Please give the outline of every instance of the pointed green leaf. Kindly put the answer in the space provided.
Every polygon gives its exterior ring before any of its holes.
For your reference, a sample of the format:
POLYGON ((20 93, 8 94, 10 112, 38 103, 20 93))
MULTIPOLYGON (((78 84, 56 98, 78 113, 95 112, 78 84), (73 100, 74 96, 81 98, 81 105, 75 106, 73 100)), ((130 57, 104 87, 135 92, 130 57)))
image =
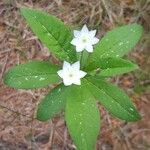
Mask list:
POLYGON ((142 32, 142 28, 140 25, 136 24, 131 24, 123 26, 114 29, 111 31, 107 32, 107 33, 100 41, 96 46, 93 53, 91 55, 90 59, 93 60, 99 60, 100 58, 113 57, 121 57, 129 52, 136 44, 139 40, 141 36, 142 32))
POLYGON ((52 118, 53 117, 57 114, 64 109, 65 109, 67 95, 68 91, 66 90, 69 88, 65 87, 62 83, 61 85, 59 85, 49 92, 49 94, 39 103, 36 116, 37 116, 37 119, 41 121, 47 121, 47 120, 52 118))
POLYGON ((65 24, 57 18, 44 12, 27 8, 23 7, 22 9, 21 7, 21 13, 25 18, 27 22, 33 31, 43 43, 47 47, 48 47, 51 52, 56 56, 62 60, 64 60, 72 62, 76 60, 76 54, 74 48, 70 43, 73 37, 72 38, 72 34, 70 30, 67 26, 63 25, 65 24))
POLYGON ((106 77, 111 76, 118 75, 132 71, 138 68, 139 67, 135 64, 134 64, 128 60, 125 60, 121 58, 102 58, 98 60, 95 60, 88 65, 85 70, 90 72, 93 74, 93 72, 97 73, 97 69, 99 69, 99 73, 98 71, 97 75, 106 77))
POLYGON ((70 92, 69 96, 67 98, 66 108, 65 115, 67 126, 69 130, 71 136, 77 148, 77 150, 93 150, 96 143, 96 140, 99 132, 100 124, 100 119, 99 112, 97 107, 96 102, 93 97, 89 92, 85 86, 72 86, 70 92))
POLYGON ((123 120, 130 121, 136 121, 140 119, 140 116, 136 109, 127 95, 120 89, 112 84, 105 81, 101 79, 97 79, 92 77, 91 77, 87 78, 87 79, 89 83, 88 86, 92 93, 95 97, 96 99, 100 101, 100 103, 105 106, 107 110, 115 116, 123 120))
POLYGON ((4 83, 12 87, 19 89, 30 89, 43 87, 56 82, 60 81, 60 79, 58 75, 57 74, 58 69, 59 71, 59 67, 55 65, 53 65, 48 62, 34 61, 33 61, 23 64, 17 66, 12 68, 5 74, 4 79, 4 83))

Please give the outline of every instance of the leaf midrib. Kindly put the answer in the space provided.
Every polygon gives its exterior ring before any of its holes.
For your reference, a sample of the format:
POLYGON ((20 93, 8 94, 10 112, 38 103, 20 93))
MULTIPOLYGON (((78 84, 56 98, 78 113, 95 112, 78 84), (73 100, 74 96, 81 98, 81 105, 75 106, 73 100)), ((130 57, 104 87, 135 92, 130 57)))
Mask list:
MULTIPOLYGON (((41 26, 43 29, 44 30, 48 33, 52 35, 52 36, 58 44, 60 47, 61 48, 63 49, 64 53, 68 56, 66 52, 65 53, 64 45, 59 42, 56 38, 53 33, 48 30, 39 20, 37 20, 37 16, 35 16, 29 13, 41 26), (45 28, 42 27, 44 26, 45 28)), ((48 35, 47 37, 50 39, 50 37, 48 35)))
MULTIPOLYGON (((109 96, 109 94, 105 92, 107 96, 108 95, 110 98, 114 99, 114 101, 118 104, 119 104, 120 107, 124 109, 128 114, 132 117, 132 116, 128 110, 127 110, 125 106, 125 110, 124 107, 122 107, 122 105, 120 105, 121 104, 116 101, 116 98, 111 98, 113 97, 109 96)), ((91 83, 94 87, 100 91, 104 91, 100 89, 95 85, 87 79, 86 80, 91 83)), ((94 95, 94 97, 95 97, 95 96, 94 95)))
POLYGON ((16 78, 19 77, 17 78, 23 77, 27 77, 40 76, 53 75, 58 75, 54 73, 50 74, 52 73, 47 73, 45 74, 37 74, 29 75, 25 75, 19 76, 21 75, 12 77, 15 78, 16 78))
MULTIPOLYGON (((118 41, 114 42, 114 45, 113 43, 112 47, 105 48, 105 49, 109 49, 111 51, 117 44, 118 43, 123 41, 127 41, 126 40, 127 39, 131 36, 127 36, 123 39, 125 40, 120 40, 120 38, 118 41)), ((101 58, 107 58, 105 56, 106 53, 107 55, 107 51, 104 51, 102 55, 101 54, 101 58), (103 56, 104 54, 104 57, 103 56)), ((97 50, 95 49, 100 49, 102 45, 100 43, 100 46, 96 45, 98 46, 94 49, 97 50)), ((97 55, 93 55, 95 59, 95 56, 97 56, 97 55)), ((136 31, 136 33, 137 33, 137 32, 136 31)), ((101 40, 101 42, 102 42, 102 41, 101 40)), ((129 45, 129 44, 128 43, 128 45, 129 45)), ((120 47, 121 47, 121 46, 120 45, 120 47)), ((103 49, 104 49, 104 48, 103 47, 103 49)), ((95 52, 95 54, 96 54, 96 53, 95 52)))
MULTIPOLYGON (((115 69, 124 68, 138 68, 138 66, 133 63, 129 64, 131 63, 129 62, 130 63, 125 65, 131 65, 129 66, 123 66, 109 67, 101 70, 111 69, 115 69)), ((101 69, 101 67, 98 67, 91 70, 90 68, 90 72, 91 71, 98 69, 98 68, 101 69)), ((96 62, 96 61, 95 60, 95 62, 96 62)), ((93 61, 93 63, 94 63, 94 62, 93 61)))
MULTIPOLYGON (((120 69, 124 68, 122 69, 128 68, 126 69, 131 68, 136 68, 136 66, 132 66, 128 67, 114 67, 110 68, 102 69, 99 67, 98 68, 102 70, 103 71, 103 70, 112 69, 120 69)), ((96 67, 95 71, 97 69, 96 67)))

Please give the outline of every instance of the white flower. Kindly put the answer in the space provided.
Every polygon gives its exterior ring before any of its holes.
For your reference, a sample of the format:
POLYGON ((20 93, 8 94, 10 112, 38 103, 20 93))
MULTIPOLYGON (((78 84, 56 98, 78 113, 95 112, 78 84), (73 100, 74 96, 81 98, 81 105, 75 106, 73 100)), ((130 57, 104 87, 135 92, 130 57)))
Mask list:
POLYGON ((93 52, 93 45, 99 42, 99 39, 95 37, 96 31, 97 30, 91 30, 90 32, 85 24, 82 29, 81 30, 81 31, 74 30, 74 38, 71 42, 72 45, 76 46, 76 51, 79 52, 83 51, 84 49, 88 51, 89 52, 93 52))
POLYGON ((58 72, 58 74, 63 80, 64 85, 68 86, 69 85, 75 84, 77 85, 81 85, 81 83, 80 79, 84 77, 87 73, 81 70, 80 69, 80 62, 78 61, 71 65, 71 64, 65 61, 64 61, 63 65, 63 69, 58 71, 57 74, 58 72))

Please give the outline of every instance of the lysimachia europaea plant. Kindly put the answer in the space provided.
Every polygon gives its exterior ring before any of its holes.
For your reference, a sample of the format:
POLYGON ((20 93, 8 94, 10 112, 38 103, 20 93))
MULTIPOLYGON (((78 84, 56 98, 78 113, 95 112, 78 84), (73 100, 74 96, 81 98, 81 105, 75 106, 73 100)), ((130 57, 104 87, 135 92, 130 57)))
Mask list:
POLYGON ((80 32, 75 29, 73 33, 68 26, 55 17, 44 12, 39 11, 26 8, 21 8, 21 13, 25 18, 28 24, 36 35, 41 41, 50 51, 55 56, 63 62, 63 67, 49 62, 41 61, 30 61, 24 64, 19 65, 9 70, 4 77, 4 83, 14 88, 21 89, 32 89, 44 87, 54 83, 59 83, 56 87, 50 91, 46 97, 39 103, 36 114, 36 118, 41 121, 47 121, 63 110, 64 110, 66 123, 70 134, 78 150, 93 150, 95 145, 100 128, 100 113, 97 106, 97 101, 101 104, 114 116, 128 122, 131 121, 136 121, 140 119, 140 115, 139 114, 127 95, 120 89, 116 86, 108 82, 105 78, 118 75, 132 71, 138 68, 138 66, 129 61, 121 58, 126 54, 134 47, 140 38, 142 33, 142 27, 137 24, 132 24, 121 26, 110 31, 100 40, 95 37, 96 30, 89 31, 86 25, 84 25, 80 32))

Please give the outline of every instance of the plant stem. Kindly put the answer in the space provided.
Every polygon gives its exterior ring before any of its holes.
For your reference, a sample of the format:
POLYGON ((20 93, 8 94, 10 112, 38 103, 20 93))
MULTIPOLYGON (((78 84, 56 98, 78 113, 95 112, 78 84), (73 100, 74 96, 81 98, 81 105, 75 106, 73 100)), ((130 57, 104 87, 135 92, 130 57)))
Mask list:
POLYGON ((77 55, 78 62, 79 61, 81 61, 82 56, 82 52, 78 52, 77 55))
POLYGON ((81 68, 82 70, 85 66, 86 64, 87 66, 87 62, 89 55, 89 53, 85 50, 83 51, 82 52, 82 56, 80 60, 81 60, 81 68))

